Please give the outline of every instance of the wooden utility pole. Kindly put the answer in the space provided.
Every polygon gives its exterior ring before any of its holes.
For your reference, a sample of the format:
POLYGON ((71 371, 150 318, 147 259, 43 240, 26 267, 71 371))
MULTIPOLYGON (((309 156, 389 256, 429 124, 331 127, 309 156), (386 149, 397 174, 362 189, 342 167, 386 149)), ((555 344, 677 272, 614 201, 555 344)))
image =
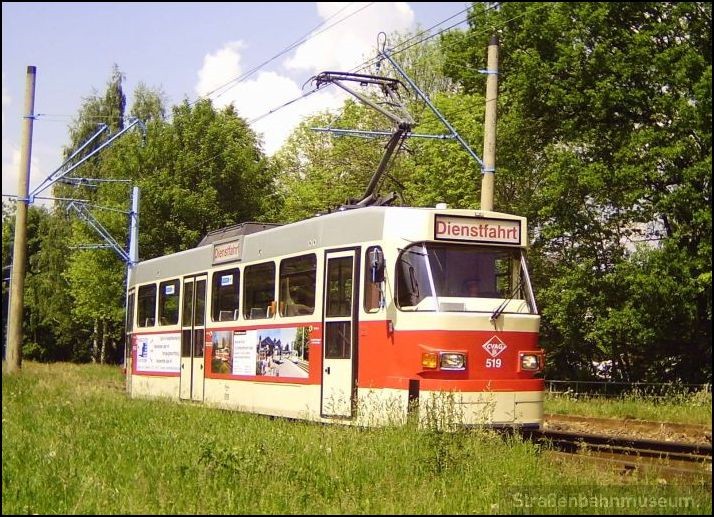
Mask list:
POLYGON ((493 211, 494 184, 495 164, 496 129, 497 98, 498 90, 498 54, 499 42, 498 37, 495 33, 491 38, 488 48, 487 68, 486 72, 487 76, 486 101, 484 132, 483 168, 480 209, 493 211))
POLYGON ((23 320, 25 267, 27 247, 26 241, 29 183, 31 164, 31 156, 35 93, 36 71, 36 66, 27 66, 24 118, 17 199, 13 255, 10 294, 10 309, 8 317, 8 331, 6 358, 8 374, 18 371, 21 366, 21 355, 23 320))

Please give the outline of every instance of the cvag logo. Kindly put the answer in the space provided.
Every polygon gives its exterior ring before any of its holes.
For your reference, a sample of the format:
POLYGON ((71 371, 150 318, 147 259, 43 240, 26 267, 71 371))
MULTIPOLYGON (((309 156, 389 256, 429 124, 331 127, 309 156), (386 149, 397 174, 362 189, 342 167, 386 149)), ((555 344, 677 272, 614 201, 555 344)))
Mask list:
POLYGON ((494 336, 485 343, 482 346, 490 356, 494 358, 501 354, 507 347, 507 346, 501 339, 494 335, 494 336))

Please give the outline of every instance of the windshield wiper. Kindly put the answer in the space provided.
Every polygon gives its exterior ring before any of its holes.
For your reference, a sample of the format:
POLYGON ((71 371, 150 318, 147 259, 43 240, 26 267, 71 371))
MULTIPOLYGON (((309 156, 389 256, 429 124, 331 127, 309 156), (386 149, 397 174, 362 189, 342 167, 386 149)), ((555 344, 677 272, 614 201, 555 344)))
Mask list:
POLYGON ((502 314, 505 309, 507 305, 514 297, 519 290, 523 281, 519 280, 515 287, 509 295, 493 312, 490 318, 490 321, 494 321, 502 314))

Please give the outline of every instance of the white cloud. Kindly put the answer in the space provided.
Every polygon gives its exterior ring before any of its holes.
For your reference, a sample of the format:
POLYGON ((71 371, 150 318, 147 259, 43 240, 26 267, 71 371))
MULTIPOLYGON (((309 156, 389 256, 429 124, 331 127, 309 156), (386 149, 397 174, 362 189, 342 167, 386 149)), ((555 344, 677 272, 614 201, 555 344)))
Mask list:
POLYGON ((2 142, 2 193, 6 195, 13 195, 17 193, 18 174, 20 157, 20 152, 19 147, 3 137, 2 142))
MULTIPOLYGON (((290 69, 304 70, 315 72, 326 70, 348 71, 375 55, 377 48, 377 36, 379 32, 391 33, 396 30, 402 31, 411 27, 416 19, 414 13, 406 2, 376 3, 360 11, 367 3, 356 3, 326 23, 326 27, 352 13, 358 13, 320 34, 320 29, 316 30, 317 35, 298 47, 294 55, 284 63, 290 69)), ((323 20, 327 20, 345 7, 346 3, 338 2, 318 2, 317 7, 318 13, 323 20)))
POLYGON ((204 57, 203 65, 198 73, 199 79, 196 89, 199 95, 204 96, 210 94, 217 88, 222 86, 241 75, 241 57, 239 52, 244 46, 242 41, 230 42, 213 54, 209 54, 204 57))
MULTIPOLYGON (((246 47, 242 42, 229 42, 217 51, 204 57, 203 66, 199 71, 196 92, 201 96, 209 96, 218 107, 233 103, 241 115, 249 120, 263 115, 304 94, 300 86, 314 73, 326 70, 348 71, 374 55, 377 44, 377 34, 381 31, 388 33, 409 28, 414 24, 414 13, 405 1, 374 4, 304 43, 297 48, 294 55, 282 65, 290 71, 305 71, 309 72, 299 84, 284 73, 272 71, 261 71, 250 79, 224 86, 242 74, 241 53, 246 47)), ((256 122, 252 127, 258 132, 263 134, 266 154, 272 154, 280 148, 290 134, 303 118, 316 112, 340 107, 347 95, 335 88, 327 88, 274 112, 256 122)), ((331 20, 315 33, 360 9, 367 3, 357 3, 344 10, 333 19, 329 19, 348 4, 336 2, 322 2, 316 4, 318 13, 323 20, 331 20)))
MULTIPOLYGON (((18 191, 18 182, 20 170, 21 151, 19 146, 9 140, 3 138, 2 143, 2 193, 6 195, 17 195, 18 191)), ((47 162, 46 158, 51 155, 53 150, 45 146, 40 145, 36 146, 33 145, 31 160, 31 176, 28 190, 30 191, 40 183, 47 175, 42 164, 47 162)), ((47 204, 47 200, 38 200, 37 204, 47 204)), ((46 196, 52 195, 48 190, 41 195, 46 196)))
MULTIPOLYGON (((298 85, 291 79, 274 72, 260 72, 255 79, 239 83, 228 95, 224 103, 233 102, 240 114, 249 120, 255 119, 288 102, 298 98, 304 93, 298 85)), ((343 101, 343 96, 333 91, 324 90, 289 105, 255 122, 252 127, 258 132, 263 134, 265 152, 270 155, 277 151, 289 136, 293 130, 305 117, 322 110, 339 108, 343 101)))
MULTIPOLYGON (((303 92, 296 82, 288 77, 275 72, 260 72, 252 79, 240 82, 228 90, 221 89, 214 95, 210 95, 216 108, 231 104, 235 106, 241 116, 249 120, 255 119, 288 102, 301 96, 303 92)), ((263 135, 265 153, 270 155, 279 149, 293 130, 304 117, 321 110, 336 108, 342 104, 343 96, 337 92, 321 91, 280 110, 256 122, 252 128, 263 135)), ((200 81, 196 88, 198 95, 204 95, 215 90, 242 73, 240 65, 241 57, 239 53, 240 47, 228 45, 214 54, 207 56, 204 60, 204 66, 199 72, 200 81), (223 70, 232 70, 229 78, 223 70)))

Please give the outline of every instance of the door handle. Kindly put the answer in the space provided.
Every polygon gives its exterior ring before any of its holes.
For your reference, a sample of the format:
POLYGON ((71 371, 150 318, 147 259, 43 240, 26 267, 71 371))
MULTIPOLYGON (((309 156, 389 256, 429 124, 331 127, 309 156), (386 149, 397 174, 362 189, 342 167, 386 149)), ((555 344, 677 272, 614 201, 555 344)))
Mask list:
POLYGON ((329 366, 324 370, 329 376, 330 372, 330 367, 329 366))

